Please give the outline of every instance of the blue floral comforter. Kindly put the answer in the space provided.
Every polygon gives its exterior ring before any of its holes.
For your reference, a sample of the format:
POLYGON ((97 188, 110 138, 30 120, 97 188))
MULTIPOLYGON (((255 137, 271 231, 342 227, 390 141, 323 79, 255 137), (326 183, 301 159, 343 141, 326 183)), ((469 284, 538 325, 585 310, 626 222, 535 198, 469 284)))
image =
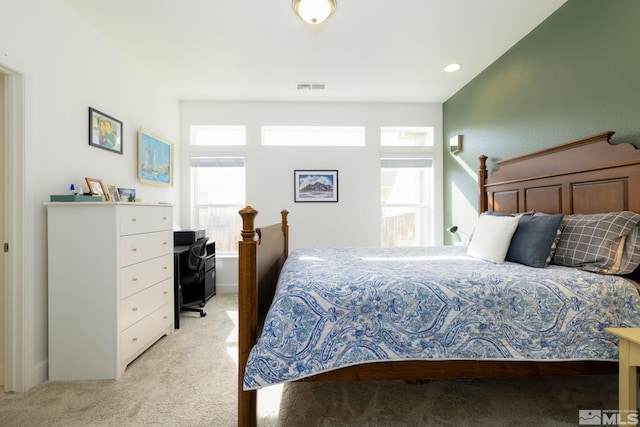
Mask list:
POLYGON ((297 250, 290 255, 282 271, 274 299, 257 345, 252 349, 246 368, 244 388, 248 390, 297 379, 346 366, 375 361, 411 359, 578 360, 617 360, 617 339, 604 331, 604 327, 640 327, 640 301, 636 283, 617 276, 602 275, 559 266, 537 269, 514 263, 496 265, 466 256, 464 246, 420 248, 307 248, 297 250))

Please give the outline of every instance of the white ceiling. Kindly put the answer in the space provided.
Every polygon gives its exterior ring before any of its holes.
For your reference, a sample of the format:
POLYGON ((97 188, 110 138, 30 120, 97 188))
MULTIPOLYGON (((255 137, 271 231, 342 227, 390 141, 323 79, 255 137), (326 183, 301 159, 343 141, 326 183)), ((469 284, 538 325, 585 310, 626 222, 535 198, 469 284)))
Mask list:
POLYGON ((62 0, 118 47, 147 73, 158 79, 180 99, 197 100, 342 101, 353 102, 444 102, 563 4, 565 0, 339 0, 336 13, 320 26, 310 26, 295 15, 289 0, 62 0), (326 82, 325 91, 298 91, 297 82, 326 82), (464 67, 456 73, 444 73, 443 66, 458 61, 464 67))

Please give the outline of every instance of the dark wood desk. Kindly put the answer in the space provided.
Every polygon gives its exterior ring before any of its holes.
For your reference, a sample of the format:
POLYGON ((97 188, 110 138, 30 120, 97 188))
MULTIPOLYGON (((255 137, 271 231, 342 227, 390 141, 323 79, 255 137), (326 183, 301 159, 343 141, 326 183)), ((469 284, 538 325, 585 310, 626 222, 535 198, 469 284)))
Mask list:
POLYGON ((174 246, 174 328, 179 330, 180 324, 180 279, 181 259, 183 255, 187 256, 190 246, 188 245, 180 245, 178 246, 174 246))

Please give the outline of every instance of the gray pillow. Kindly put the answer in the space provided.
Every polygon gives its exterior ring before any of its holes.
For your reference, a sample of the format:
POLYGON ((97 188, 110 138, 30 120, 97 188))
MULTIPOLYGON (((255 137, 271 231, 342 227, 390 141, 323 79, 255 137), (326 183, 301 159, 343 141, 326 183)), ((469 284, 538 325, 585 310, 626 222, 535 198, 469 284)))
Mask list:
POLYGON ((555 215, 533 216, 526 215, 521 217, 516 230, 512 238, 506 257, 506 261, 511 261, 538 268, 544 267, 549 263, 551 249, 564 216, 562 213, 555 215))
POLYGON ((609 274, 628 274, 633 272, 640 264, 640 222, 638 226, 634 227, 631 233, 626 236, 623 249, 622 256, 619 267, 616 270, 615 265, 609 272, 609 274))
POLYGON ((636 252, 637 228, 640 221, 640 215, 629 211, 613 212, 613 213, 565 216, 564 223, 564 229, 557 247, 554 259, 555 264, 583 269, 589 271, 610 274, 626 274, 632 272, 638 265, 636 252), (629 240, 629 245, 625 242, 629 240))

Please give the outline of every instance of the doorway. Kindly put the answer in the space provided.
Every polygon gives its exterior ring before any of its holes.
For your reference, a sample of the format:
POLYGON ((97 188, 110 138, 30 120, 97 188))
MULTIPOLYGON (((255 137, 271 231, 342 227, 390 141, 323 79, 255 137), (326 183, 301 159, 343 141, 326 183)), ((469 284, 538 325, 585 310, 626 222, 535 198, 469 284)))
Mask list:
MULTIPOLYGON (((0 189, 4 189, 5 163, 5 157, 4 153, 5 149, 5 126, 4 128, 6 104, 5 99, 4 83, 6 76, 5 74, 0 74, 0 189)), ((5 295, 5 261, 4 242, 6 242, 5 229, 5 208, 8 204, 2 199, 0 207, 0 241, 2 244, 0 262, 0 295, 5 295)), ((0 303, 0 392, 4 392, 5 366, 5 335, 4 331, 5 327, 5 312, 4 305, 0 303)), ((4 190, 2 193, 5 194, 4 190)))
POLYGON ((36 373, 34 341, 35 323, 33 315, 35 308, 34 263, 28 249, 35 240, 35 216, 33 184, 29 178, 33 167, 31 158, 29 99, 30 78, 27 69, 5 53, 0 56, 0 79, 2 83, 2 92, 0 98, 0 121, 2 125, 0 132, 0 205, 0 249, 2 256, 0 260, 0 304, 1 356, 2 366, 3 392, 23 392, 46 379, 46 365, 36 373))

